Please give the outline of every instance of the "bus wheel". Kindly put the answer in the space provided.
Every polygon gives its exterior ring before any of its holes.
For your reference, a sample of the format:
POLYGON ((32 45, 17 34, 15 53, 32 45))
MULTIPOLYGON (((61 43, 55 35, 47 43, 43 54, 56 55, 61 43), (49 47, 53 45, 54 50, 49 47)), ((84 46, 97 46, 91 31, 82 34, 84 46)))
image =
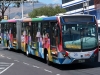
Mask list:
POLYGON ((49 61, 49 57, 47 52, 46 57, 46 63, 49 65, 51 65, 51 62, 49 61))
POLYGON ((10 47, 8 43, 7 49, 10 50, 12 49, 10 47))
POLYGON ((7 47, 9 51, 10 50, 11 50, 9 46, 7 47))
POLYGON ((30 56, 27 44, 26 46, 26 55, 29 57, 30 56))

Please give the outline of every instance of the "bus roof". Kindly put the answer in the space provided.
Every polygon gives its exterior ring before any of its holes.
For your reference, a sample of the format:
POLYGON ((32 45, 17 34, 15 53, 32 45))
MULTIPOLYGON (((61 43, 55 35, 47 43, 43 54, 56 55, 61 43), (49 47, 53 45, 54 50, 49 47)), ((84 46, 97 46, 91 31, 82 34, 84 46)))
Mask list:
POLYGON ((22 19, 14 19, 4 20, 5 19, 1 20, 1 23, 11 22, 12 23, 19 21, 22 21, 22 19))
POLYGON ((32 21, 42 21, 53 20, 57 20, 57 16, 52 16, 50 17, 46 17, 36 18, 32 18, 32 21))
MULTIPOLYGON (((57 17, 70 16, 96 16, 94 15, 82 14, 69 14, 63 13, 65 14, 59 14, 61 15, 58 14, 54 16, 50 16, 46 17, 48 16, 44 17, 32 18, 19 19, 13 19, 5 20, 1 20, 1 23, 10 22, 14 23, 15 22, 20 21, 24 22, 37 21, 42 21, 55 20, 56 22, 57 18, 57 17)), ((100 21, 99 22, 100 24, 100 21)))
POLYGON ((98 27, 100 27, 100 20, 98 20, 98 27))
POLYGON ((5 19, 1 20, 1 23, 3 23, 7 22, 7 20, 3 20, 5 19))
POLYGON ((8 20, 8 22, 16 22, 16 20, 15 19, 12 19, 8 20))
POLYGON ((100 23, 100 20, 98 20, 98 23, 100 23))
POLYGON ((6 21, 8 22, 12 22, 13 23, 18 21, 22 21, 22 19, 10 19, 6 21))
POLYGON ((66 16, 94 16, 96 15, 84 14, 70 14, 64 13, 60 13, 55 16, 61 16, 59 17, 66 16))
POLYGON ((26 22, 32 21, 32 18, 26 18, 21 21, 26 22))

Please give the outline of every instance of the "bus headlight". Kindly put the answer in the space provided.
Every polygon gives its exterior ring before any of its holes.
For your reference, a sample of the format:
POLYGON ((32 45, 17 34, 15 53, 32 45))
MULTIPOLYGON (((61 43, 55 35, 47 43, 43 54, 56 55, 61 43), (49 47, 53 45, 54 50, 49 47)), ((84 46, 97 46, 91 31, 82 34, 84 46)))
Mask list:
POLYGON ((94 52, 94 54, 97 54, 99 51, 98 47, 94 52))
POLYGON ((64 57, 67 57, 69 54, 67 51, 62 53, 64 57))

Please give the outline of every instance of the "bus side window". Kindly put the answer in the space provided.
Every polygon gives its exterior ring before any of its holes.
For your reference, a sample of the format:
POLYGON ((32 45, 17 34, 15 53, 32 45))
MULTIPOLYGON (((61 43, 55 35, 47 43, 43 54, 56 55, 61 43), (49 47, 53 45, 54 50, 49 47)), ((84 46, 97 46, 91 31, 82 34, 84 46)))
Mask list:
POLYGON ((16 33, 17 35, 16 30, 16 25, 17 24, 13 23, 13 33, 15 39, 16 37, 16 33))
POLYGON ((48 36, 49 39, 50 31, 49 22, 43 22, 42 25, 42 31, 41 29, 42 33, 43 36, 49 35, 48 36))
POLYGON ((4 24, 1 24, 1 33, 4 33, 4 24))
POLYGON ((31 33, 33 43, 34 42, 38 41, 36 39, 36 34, 38 30, 38 28, 37 30, 38 26, 37 23, 32 23, 31 27, 32 25, 31 33))
POLYGON ((51 27, 51 32, 50 41, 52 46, 56 46, 56 42, 55 31, 55 22, 51 22, 51 26, 50 29, 51 27))
POLYGON ((6 33, 6 26, 7 26, 5 22, 4 27, 4 33, 6 33))
POLYGON ((39 43, 41 36, 41 22, 37 22, 37 27, 36 25, 37 29, 36 35, 36 39, 39 43))
POLYGON ((10 25, 11 34, 13 34, 13 24, 11 22, 10 25))
POLYGON ((56 44, 57 46, 60 42, 60 28, 58 24, 56 22, 54 29, 55 30, 54 33, 56 34, 54 34, 56 38, 56 44))
POLYGON ((57 35, 58 39, 57 41, 59 45, 60 43, 61 38, 60 35, 60 28, 58 24, 57 25, 57 33, 58 37, 57 35))

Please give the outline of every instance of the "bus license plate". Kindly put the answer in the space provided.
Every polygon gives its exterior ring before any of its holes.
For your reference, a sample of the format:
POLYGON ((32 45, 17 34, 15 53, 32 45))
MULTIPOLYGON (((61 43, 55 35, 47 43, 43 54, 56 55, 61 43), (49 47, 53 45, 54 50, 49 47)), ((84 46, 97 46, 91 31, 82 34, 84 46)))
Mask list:
POLYGON ((84 63, 86 61, 84 60, 78 60, 79 63, 84 63))

